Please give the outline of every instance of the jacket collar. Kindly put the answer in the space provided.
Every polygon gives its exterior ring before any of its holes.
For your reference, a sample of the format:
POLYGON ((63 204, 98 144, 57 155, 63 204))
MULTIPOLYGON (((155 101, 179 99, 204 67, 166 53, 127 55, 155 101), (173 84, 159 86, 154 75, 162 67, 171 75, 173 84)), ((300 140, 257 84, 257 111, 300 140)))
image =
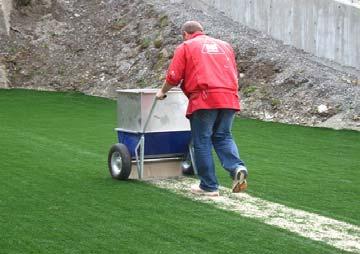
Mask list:
POLYGON ((192 34, 191 35, 189 39, 192 39, 198 36, 203 35, 204 35, 204 33, 200 31, 199 31, 197 32, 196 32, 192 34))

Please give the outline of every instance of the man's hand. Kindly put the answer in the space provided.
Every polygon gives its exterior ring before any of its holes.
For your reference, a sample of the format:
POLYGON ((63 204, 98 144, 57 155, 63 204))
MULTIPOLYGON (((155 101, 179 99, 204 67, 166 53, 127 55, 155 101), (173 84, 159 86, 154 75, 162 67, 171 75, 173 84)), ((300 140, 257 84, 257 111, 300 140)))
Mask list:
POLYGON ((173 85, 169 84, 165 81, 163 84, 162 88, 160 89, 159 90, 156 95, 156 99, 161 100, 165 99, 167 97, 166 93, 174 87, 173 85))
POLYGON ((159 89, 156 95, 156 99, 161 100, 165 99, 167 97, 165 93, 163 93, 162 89, 159 89))

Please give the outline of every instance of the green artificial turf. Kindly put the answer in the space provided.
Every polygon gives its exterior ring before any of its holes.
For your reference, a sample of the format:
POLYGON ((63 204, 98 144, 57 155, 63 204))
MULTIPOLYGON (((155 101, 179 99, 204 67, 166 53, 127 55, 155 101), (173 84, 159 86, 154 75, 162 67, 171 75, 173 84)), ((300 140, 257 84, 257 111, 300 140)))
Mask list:
MULTIPOLYGON (((360 132, 345 130, 339 131, 322 128, 313 128, 274 123, 266 123, 253 120, 237 119, 233 126, 233 135, 239 148, 241 157, 249 168, 249 193, 269 200, 285 204, 289 206, 314 212, 348 222, 360 226, 360 132)), ((220 180, 223 185, 230 186, 231 182, 217 160, 217 168, 220 180)))
MULTIPOLYGON (((198 203, 142 182, 112 180, 107 170, 107 152, 116 139, 113 129, 116 123, 116 102, 106 99, 86 96, 75 93, 56 93, 19 90, 0 90, 0 253, 218 253, 344 253, 339 250, 322 243, 303 238, 289 232, 266 225, 259 221, 242 217, 237 214, 216 209, 210 205, 198 203)), ((251 171, 250 193, 272 200, 354 222, 359 221, 354 198, 352 206, 340 210, 329 203, 318 199, 333 200, 346 204, 358 191, 356 172, 352 172, 354 177, 344 178, 345 173, 339 173, 349 186, 349 191, 325 191, 330 186, 340 180, 328 171, 324 172, 322 180, 313 179, 313 175, 304 174, 301 180, 311 180, 308 187, 299 194, 299 168, 303 167, 310 172, 316 173, 317 169, 311 166, 320 164, 314 158, 331 163, 338 162, 333 158, 334 149, 318 158, 313 149, 323 147, 316 141, 312 146, 312 152, 300 152, 304 156, 309 156, 304 167, 295 148, 302 149, 311 140, 324 142, 326 148, 332 147, 332 139, 337 135, 343 147, 342 161, 347 163, 347 172, 356 171, 348 165, 356 165, 355 144, 359 139, 359 134, 352 132, 338 132, 266 123, 249 120, 237 120, 234 125, 236 138, 251 171), (287 134, 286 138, 275 138, 287 134)), ((219 169, 220 178, 226 183, 225 174, 219 169)))

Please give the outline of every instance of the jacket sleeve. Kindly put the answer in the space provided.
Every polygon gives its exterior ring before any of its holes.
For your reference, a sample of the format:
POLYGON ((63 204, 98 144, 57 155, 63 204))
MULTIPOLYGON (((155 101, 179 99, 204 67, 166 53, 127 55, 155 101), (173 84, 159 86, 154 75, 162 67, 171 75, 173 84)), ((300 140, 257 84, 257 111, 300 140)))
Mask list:
POLYGON ((232 46, 229 43, 229 47, 231 52, 231 60, 233 64, 234 70, 236 74, 237 80, 239 77, 238 70, 236 60, 235 52, 232 46))
POLYGON ((166 81, 167 83, 175 86, 179 84, 184 78, 186 61, 184 44, 181 44, 181 45, 177 47, 174 53, 174 55, 167 72, 166 77, 166 81))
POLYGON ((236 77, 237 83, 236 85, 237 87, 238 90, 240 86, 241 88, 239 77, 238 68, 237 66, 235 52, 232 46, 229 43, 229 47, 231 54, 231 59, 233 66, 234 72, 236 77))

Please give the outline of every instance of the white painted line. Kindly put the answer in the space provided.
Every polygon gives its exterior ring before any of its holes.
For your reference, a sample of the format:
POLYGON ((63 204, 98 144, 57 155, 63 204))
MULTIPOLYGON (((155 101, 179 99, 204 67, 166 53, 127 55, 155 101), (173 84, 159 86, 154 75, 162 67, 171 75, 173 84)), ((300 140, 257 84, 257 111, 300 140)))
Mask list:
POLYGON ((178 178, 176 179, 152 180, 150 182, 158 187, 166 189, 201 202, 210 203, 221 209, 228 210, 238 213, 246 217, 255 218, 267 224, 288 230, 304 237, 323 242, 340 249, 356 253, 360 253, 360 227, 344 222, 329 218, 313 213, 287 207, 283 205, 257 198, 245 193, 231 193, 231 189, 220 187, 220 197, 208 197, 195 195, 189 192, 191 184, 198 184, 198 180, 191 178, 178 178))

